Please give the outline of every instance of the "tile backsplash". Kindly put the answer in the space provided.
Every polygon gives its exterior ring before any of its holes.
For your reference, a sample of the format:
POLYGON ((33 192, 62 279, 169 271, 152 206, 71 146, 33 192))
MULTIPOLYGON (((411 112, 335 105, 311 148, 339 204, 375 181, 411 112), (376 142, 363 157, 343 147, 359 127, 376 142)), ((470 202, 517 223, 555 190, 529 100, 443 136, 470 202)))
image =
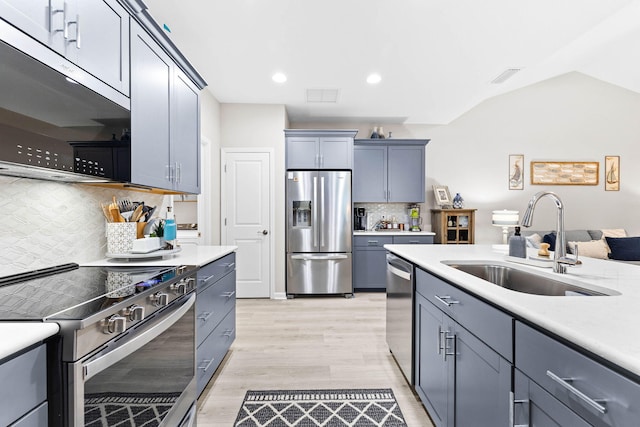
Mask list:
POLYGON ((142 201, 151 206, 158 205, 158 212, 164 212, 169 197, 154 194, 105 188, 80 184, 55 182, 0 176, 0 217, 2 224, 0 228, 0 276, 7 275, 72 262, 81 263, 103 258, 106 251, 105 220, 100 207, 100 203, 110 201, 114 195, 118 198, 128 198, 133 201, 142 201))
MULTIPOLYGON (((372 227, 380 220, 384 217, 385 219, 390 220, 395 217, 396 221, 408 225, 409 221, 407 210, 409 204, 405 203, 354 203, 354 207, 362 207, 366 209, 367 217, 368 229, 372 227)), ((421 208, 421 215, 426 223, 424 204, 418 204, 421 208)))

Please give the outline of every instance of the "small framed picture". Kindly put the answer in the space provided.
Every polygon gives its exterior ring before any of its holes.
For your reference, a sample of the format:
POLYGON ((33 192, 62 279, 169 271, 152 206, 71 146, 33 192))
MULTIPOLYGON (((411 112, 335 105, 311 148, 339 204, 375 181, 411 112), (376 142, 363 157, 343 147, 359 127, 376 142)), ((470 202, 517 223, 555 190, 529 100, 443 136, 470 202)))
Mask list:
POLYGON ((433 187, 435 198, 436 204, 440 207, 445 208, 452 205, 452 200, 447 186, 438 186, 434 185, 433 187))
POLYGON ((620 191, 620 156, 605 156, 605 191, 620 191))
POLYGON ((523 190, 524 186, 524 170, 523 166, 524 160, 524 155, 509 155, 509 190, 523 190))

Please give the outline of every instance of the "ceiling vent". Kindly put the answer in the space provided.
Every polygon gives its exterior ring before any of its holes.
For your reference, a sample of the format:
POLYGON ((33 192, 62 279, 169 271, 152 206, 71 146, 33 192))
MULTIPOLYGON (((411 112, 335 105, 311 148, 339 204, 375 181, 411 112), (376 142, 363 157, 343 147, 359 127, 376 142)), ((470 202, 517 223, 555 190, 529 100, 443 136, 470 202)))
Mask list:
POLYGON ((518 68, 510 68, 508 69, 507 69, 494 79, 490 82, 493 84, 500 84, 504 82, 522 69, 518 68))
POLYGON ((306 97, 307 103, 336 103, 338 99, 339 91, 338 89, 307 89, 306 93, 306 97))

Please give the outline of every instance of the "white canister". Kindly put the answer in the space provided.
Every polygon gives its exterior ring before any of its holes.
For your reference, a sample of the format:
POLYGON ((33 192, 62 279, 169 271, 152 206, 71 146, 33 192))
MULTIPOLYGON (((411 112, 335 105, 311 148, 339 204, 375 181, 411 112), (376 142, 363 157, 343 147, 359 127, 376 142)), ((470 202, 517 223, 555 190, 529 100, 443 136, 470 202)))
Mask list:
POLYGON ((107 223, 106 233, 107 243, 107 253, 116 254, 120 254, 129 253, 133 247, 133 243, 136 239, 137 229, 135 222, 118 222, 116 223, 107 223))

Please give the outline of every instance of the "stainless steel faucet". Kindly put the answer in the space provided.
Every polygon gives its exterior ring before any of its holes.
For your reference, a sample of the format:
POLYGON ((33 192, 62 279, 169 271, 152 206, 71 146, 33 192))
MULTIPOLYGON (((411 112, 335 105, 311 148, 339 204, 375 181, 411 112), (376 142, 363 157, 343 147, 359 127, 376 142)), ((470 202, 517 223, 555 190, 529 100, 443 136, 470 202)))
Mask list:
POLYGON ((554 252, 554 258, 553 271, 562 274, 566 273, 566 265, 577 265, 581 263, 578 259, 577 246, 576 249, 576 254, 575 258, 568 258, 566 252, 566 243, 564 227, 564 211, 563 204, 559 197, 554 192, 548 191, 542 191, 535 194, 530 200, 523 216, 521 225, 524 227, 530 227, 532 223, 534 209, 538 201, 547 196, 552 198, 557 208, 556 238, 554 252))

